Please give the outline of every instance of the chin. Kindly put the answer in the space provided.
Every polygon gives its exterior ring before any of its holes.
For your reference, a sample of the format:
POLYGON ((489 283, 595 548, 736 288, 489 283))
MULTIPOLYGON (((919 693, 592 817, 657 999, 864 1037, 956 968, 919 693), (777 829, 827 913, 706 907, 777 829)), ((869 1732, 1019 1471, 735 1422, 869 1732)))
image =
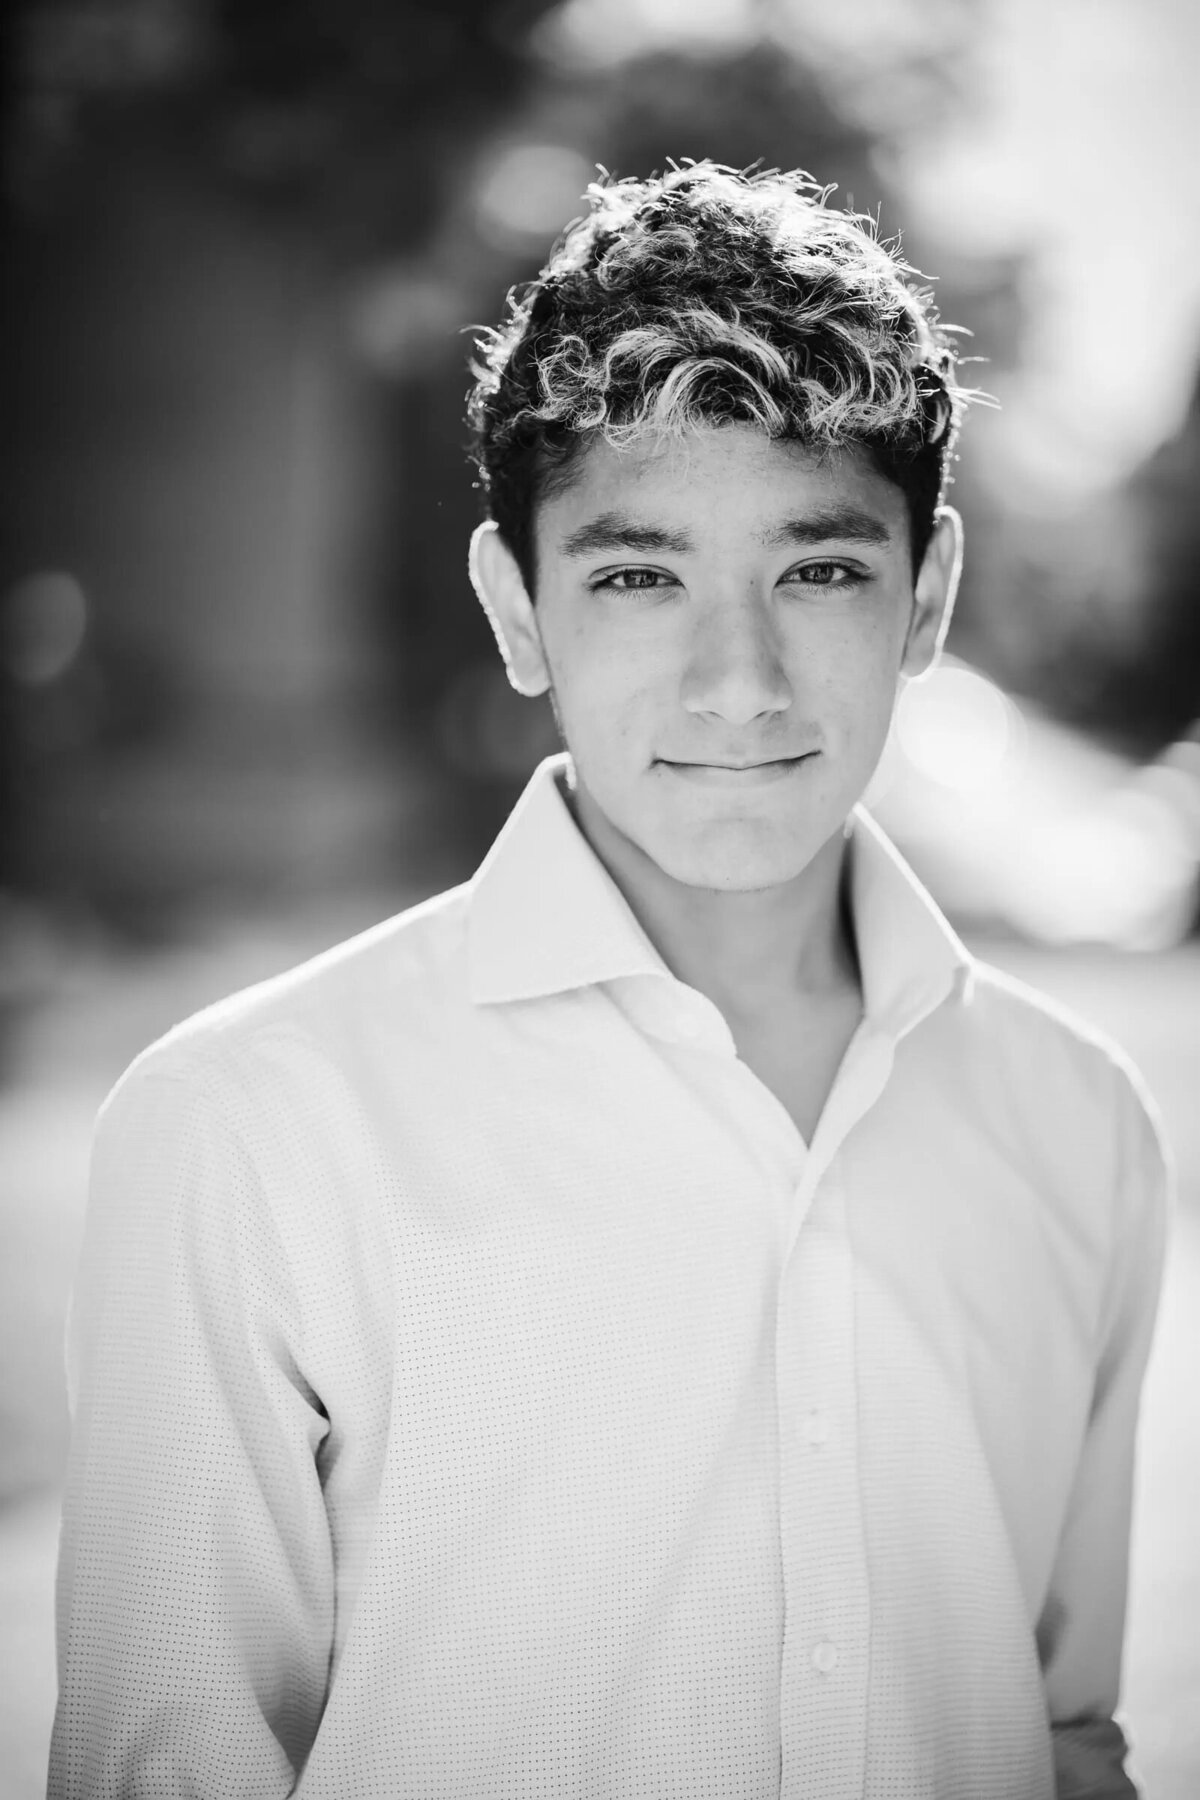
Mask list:
POLYGON ((797 879, 811 861, 817 847, 788 842, 763 843, 755 833, 756 841, 746 842, 746 834, 739 832, 731 834, 734 841, 723 844, 674 844, 664 847, 655 859, 664 872, 683 885, 723 892, 756 892, 781 886, 797 879))
POLYGON ((775 869, 749 870, 742 866, 735 869, 720 869, 707 874, 701 873, 686 884, 712 892, 737 893, 761 893, 780 887, 797 878, 802 871, 797 869, 781 872, 775 869))

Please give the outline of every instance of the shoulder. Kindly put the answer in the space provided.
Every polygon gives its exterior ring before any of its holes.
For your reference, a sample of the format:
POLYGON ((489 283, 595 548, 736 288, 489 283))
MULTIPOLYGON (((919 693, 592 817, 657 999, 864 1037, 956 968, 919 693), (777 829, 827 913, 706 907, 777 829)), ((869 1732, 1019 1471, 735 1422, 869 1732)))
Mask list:
POLYGON ((88 1201, 90 1260, 108 1239, 165 1267, 176 1254, 215 1270, 262 1259, 254 1246, 277 1245, 301 1292, 320 1296, 340 1267, 344 1283, 358 1267, 364 1242, 382 1267, 378 1228, 381 1145, 436 1043, 442 1064, 452 1063, 467 1014, 462 948, 465 891, 456 888, 393 917, 272 979, 243 990, 188 1018, 146 1049, 125 1071, 100 1110, 93 1142, 88 1201))
POLYGON ((1128 1053, 1111 1035, 1047 993, 988 962, 973 958, 964 994, 964 1014, 973 1037, 994 1044, 1016 1070, 1023 1061, 1043 1077, 1060 1077, 1068 1086, 1114 1093, 1139 1110, 1155 1111, 1144 1077, 1128 1053))
POLYGON ((973 960, 960 1015, 967 1042, 960 1046, 979 1078, 1002 1087, 1005 1113, 1024 1137, 1056 1143, 1061 1154, 1098 1174, 1104 1169, 1125 1206, 1161 1208, 1170 1189, 1170 1161, 1159 1108, 1140 1070, 1125 1049, 1106 1032, 1031 985, 984 961, 973 960))
POLYGON ((422 1019, 444 1017, 465 985, 463 946, 467 888, 458 886, 403 911, 276 976, 239 991, 184 1019, 133 1059, 101 1108, 101 1121, 132 1108, 146 1090, 183 1089, 192 1094, 226 1095, 241 1112, 250 1111, 277 1080, 333 1065, 387 1027, 394 1031, 419 1027, 422 1019))

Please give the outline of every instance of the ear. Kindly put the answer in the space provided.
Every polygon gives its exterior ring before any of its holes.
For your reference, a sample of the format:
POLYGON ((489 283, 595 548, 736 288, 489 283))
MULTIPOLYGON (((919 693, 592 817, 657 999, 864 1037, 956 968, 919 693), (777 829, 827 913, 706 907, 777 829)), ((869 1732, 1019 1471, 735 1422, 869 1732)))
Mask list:
POLYGON ((529 698, 547 692, 552 682, 544 654, 534 606, 516 562, 492 520, 480 524, 472 535, 469 553, 469 571, 472 584, 492 628, 513 689, 529 698))
POLYGON ((914 585, 914 601, 901 666, 901 673, 909 679, 918 679, 934 668, 940 655, 950 623, 962 568, 963 532, 961 517, 953 507, 943 506, 938 509, 933 532, 914 585))

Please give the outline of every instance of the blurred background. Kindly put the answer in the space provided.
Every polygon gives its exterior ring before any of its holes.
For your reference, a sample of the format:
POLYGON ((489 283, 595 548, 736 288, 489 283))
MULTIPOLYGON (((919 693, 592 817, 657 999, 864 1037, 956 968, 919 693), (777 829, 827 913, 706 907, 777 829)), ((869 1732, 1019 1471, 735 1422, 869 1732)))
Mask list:
POLYGON ((130 1057, 183 1015, 471 873, 537 759, 558 747, 548 710, 511 694, 465 576, 465 539, 479 512, 461 424, 472 325, 497 320, 508 286, 532 275, 597 169, 640 175, 686 156, 804 167, 892 234, 935 283, 943 318, 971 329, 965 378, 1002 401, 968 420, 952 495, 968 524, 966 580, 945 666, 906 694, 872 796, 877 813, 973 945, 1122 1038, 1159 1098, 1180 1169, 1181 1201, 1145 1406, 1125 1706, 1151 1800, 1200 1793, 1200 1052, 1200 123, 1200 10, 1188 0, 340 0, 28 0, 7 8, 2 215, 4 526, 0 549, 0 1796, 40 1794, 53 1698, 51 1590, 66 1430, 60 1339, 81 1228, 89 1134, 96 1106, 130 1057))

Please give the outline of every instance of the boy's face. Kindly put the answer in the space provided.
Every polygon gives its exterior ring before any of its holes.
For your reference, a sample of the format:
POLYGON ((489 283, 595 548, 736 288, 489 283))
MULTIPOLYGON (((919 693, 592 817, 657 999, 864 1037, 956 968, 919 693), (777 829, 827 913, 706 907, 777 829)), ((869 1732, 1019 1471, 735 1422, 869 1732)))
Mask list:
POLYGON ((797 878, 843 823, 866 787, 885 744, 901 673, 920 674, 931 659, 952 598, 958 559, 957 519, 946 510, 914 588, 905 497, 855 450, 822 459, 798 445, 775 442, 751 425, 700 428, 678 444, 649 443, 618 451, 599 440, 583 454, 565 491, 542 503, 536 521, 537 607, 531 606, 511 558, 491 527, 481 527, 473 546, 472 574, 500 638, 514 683, 524 692, 551 691, 561 729, 576 766, 580 815, 597 844, 615 832, 681 884, 728 891, 760 890, 797 878))

